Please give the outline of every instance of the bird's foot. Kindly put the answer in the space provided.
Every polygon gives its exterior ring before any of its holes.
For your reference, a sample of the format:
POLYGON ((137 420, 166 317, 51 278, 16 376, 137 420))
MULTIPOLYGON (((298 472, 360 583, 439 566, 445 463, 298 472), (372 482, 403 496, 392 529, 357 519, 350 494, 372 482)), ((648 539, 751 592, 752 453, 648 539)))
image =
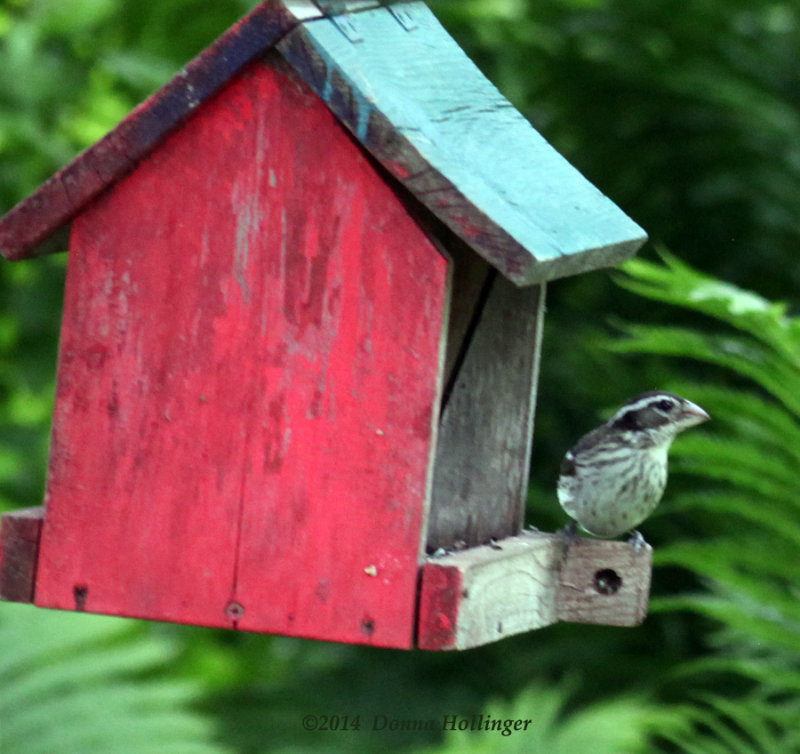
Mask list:
POLYGON ((646 547, 647 543, 645 539, 642 534, 637 530, 633 530, 631 537, 627 540, 627 544, 631 546, 635 553, 638 553, 646 547))
POLYGON ((566 547, 568 547, 576 543, 580 538, 577 524, 573 519, 562 529, 558 533, 562 538, 566 547))

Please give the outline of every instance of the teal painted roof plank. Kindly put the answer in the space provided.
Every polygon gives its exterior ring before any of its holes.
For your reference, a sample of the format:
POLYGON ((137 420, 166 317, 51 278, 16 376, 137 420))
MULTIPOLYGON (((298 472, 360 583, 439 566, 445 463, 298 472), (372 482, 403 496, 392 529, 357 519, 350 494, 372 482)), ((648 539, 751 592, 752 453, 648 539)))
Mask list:
POLYGON ((645 233, 562 158, 488 81, 421 2, 398 2, 382 8, 377 0, 325 0, 328 5, 347 8, 349 14, 327 17, 312 0, 269 0, 253 10, 117 126, 0 219, 0 253, 10 259, 22 259, 53 250, 50 244, 100 192, 124 177, 172 131, 249 62, 276 46, 371 154, 423 204, 508 278, 519 284, 533 283, 618 263, 633 254, 645 239, 645 233))
POLYGON ((482 74, 421 1, 306 22, 277 44, 280 51, 370 152, 429 209, 515 283, 528 284, 617 263, 632 255, 646 239, 644 231, 570 165, 525 119, 482 74))

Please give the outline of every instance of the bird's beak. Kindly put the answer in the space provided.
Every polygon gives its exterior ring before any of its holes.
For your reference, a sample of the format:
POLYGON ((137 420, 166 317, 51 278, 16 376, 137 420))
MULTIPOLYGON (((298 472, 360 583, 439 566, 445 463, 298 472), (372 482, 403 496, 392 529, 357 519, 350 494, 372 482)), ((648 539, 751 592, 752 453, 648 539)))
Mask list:
POLYGON ((684 427, 688 427, 696 425, 709 420, 711 417, 706 411, 696 404, 687 400, 683 406, 681 412, 681 422, 684 427))

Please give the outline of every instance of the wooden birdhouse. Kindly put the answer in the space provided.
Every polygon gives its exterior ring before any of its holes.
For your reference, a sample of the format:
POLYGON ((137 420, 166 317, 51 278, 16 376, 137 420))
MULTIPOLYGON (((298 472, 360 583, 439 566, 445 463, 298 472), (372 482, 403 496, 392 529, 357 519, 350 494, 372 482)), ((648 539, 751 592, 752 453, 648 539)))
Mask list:
POLYGON ((564 619, 633 625, 645 616, 651 555, 620 542, 581 541, 566 550, 560 536, 523 530, 546 281, 617 263, 636 252, 645 233, 563 159, 488 82, 422 3, 272 1, 261 4, 98 142, 0 220, 0 248, 10 261, 51 251, 62 231, 69 230, 69 258, 45 505, 4 515, 0 537, 0 591, 4 598, 60 608, 390 647, 464 648, 564 619))

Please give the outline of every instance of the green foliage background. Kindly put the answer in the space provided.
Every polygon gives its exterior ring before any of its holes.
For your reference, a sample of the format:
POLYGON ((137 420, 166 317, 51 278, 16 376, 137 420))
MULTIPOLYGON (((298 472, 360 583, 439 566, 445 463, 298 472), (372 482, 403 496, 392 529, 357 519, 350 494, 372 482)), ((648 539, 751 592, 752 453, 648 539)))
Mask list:
MULTIPOLYGON (((654 242, 620 276, 601 271, 551 285, 528 520, 545 529, 562 525, 553 491, 558 461, 571 442, 629 394, 658 386, 682 391, 710 410, 715 422, 675 443, 668 499, 644 529, 657 558, 651 616, 638 630, 559 625, 459 655, 408 653, 57 613, 0 603, 0 752, 12 754, 43 751, 222 752, 383 751, 388 745, 408 751, 787 752, 800 751, 800 611, 795 574, 800 533, 796 472, 800 455, 800 321, 795 316, 800 267, 794 260, 800 204, 800 93, 796 63, 800 40, 800 3, 717 0, 440 0, 431 4, 447 27, 491 78, 555 146, 648 231, 654 242), (373 715, 425 719, 476 712, 534 720, 528 734, 500 735, 370 730, 373 715), (304 714, 361 715, 362 730, 322 734, 302 730, 304 714), (655 262, 652 249, 671 249, 655 262)), ((2 0, 0 18, 0 209, 7 209, 108 129, 255 3, 244 0, 133 2, 129 0, 2 0)), ((65 259, 0 264, 0 509, 41 503, 65 259)))

